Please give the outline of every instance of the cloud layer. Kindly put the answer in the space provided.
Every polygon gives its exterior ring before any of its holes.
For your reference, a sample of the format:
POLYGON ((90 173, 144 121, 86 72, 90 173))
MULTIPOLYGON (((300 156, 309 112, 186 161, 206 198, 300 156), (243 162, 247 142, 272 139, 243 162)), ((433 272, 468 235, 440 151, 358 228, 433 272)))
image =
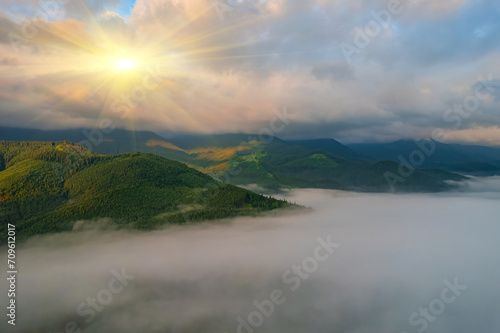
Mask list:
MULTIPOLYGON (((298 190, 289 194, 288 199, 313 207, 315 211, 301 215, 249 218, 143 233, 119 231, 89 231, 40 237, 19 246, 18 317, 16 327, 8 332, 62 332, 67 322, 74 322, 85 332, 199 332, 237 332, 240 318, 247 321, 257 309, 254 302, 268 304, 273 290, 281 290, 280 303, 254 332, 416 332, 424 327, 426 332, 463 333, 474 331, 496 333, 500 323, 498 315, 500 292, 497 287, 500 276, 498 257, 500 178, 470 182, 459 192, 431 195, 362 194, 322 190, 298 190), (103 300, 93 318, 89 313, 88 297, 103 300), (329 257, 318 239, 339 244, 329 257), (130 276, 123 288, 116 280, 116 274, 130 276), (420 309, 431 309, 429 320, 420 313, 420 309), (459 290, 450 290, 449 283, 458 285, 459 290), (299 272, 294 271, 294 264, 303 267, 299 272), (113 290, 111 300, 106 294, 113 290)), ((6 328, 6 323, 2 320, 0 328, 6 328)), ((242 327, 239 332, 250 332, 242 327)))
POLYGON ((275 109, 286 107, 296 115, 293 122, 278 135, 293 137, 334 137, 348 142, 429 137, 435 127, 458 131, 449 136, 452 141, 500 144, 498 45, 500 5, 495 0, 401 1, 322 0, 294 1, 269 0, 263 1, 216 2, 207 0, 138 0, 128 16, 123 13, 124 2, 68 1, 51 10, 31 2, 21 3, 5 1, 0 6, 0 66, 2 88, 0 92, 0 120, 3 125, 49 128, 94 126, 98 117, 113 119, 117 126, 170 132, 257 132, 271 120, 275 109), (110 76, 92 66, 106 55, 121 50, 130 53, 147 54, 149 67, 162 66, 167 69, 159 84, 133 101, 129 118, 122 120, 113 110, 112 103, 124 95, 130 97, 148 74, 146 70, 124 85, 120 77, 110 76), (477 83, 483 84, 474 112, 465 117, 454 106, 464 104, 477 94, 477 83), (445 116, 449 110, 463 120, 458 127, 445 116), (42 25, 36 19, 41 13, 49 21, 42 25))

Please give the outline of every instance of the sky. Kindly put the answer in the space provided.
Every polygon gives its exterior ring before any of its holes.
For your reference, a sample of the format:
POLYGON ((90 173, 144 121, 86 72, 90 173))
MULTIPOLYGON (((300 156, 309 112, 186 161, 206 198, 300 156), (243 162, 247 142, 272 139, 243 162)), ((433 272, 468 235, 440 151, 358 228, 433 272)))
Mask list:
POLYGON ((495 0, 264 0, 2 0, 0 4, 0 126, 50 129, 99 127, 103 122, 111 122, 115 127, 164 133, 268 133, 287 138, 309 138, 332 137, 347 143, 360 142, 385 142, 394 140, 432 138, 437 128, 446 131, 442 141, 494 145, 500 145, 500 3, 495 0))

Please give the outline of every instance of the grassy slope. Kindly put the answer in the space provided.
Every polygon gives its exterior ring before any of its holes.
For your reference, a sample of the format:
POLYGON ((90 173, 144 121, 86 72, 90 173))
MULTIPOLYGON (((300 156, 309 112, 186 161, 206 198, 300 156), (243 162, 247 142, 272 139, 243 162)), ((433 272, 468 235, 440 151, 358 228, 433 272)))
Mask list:
POLYGON ((79 146, 68 143, 30 143, 0 142, 0 155, 8 168, 0 172, 0 214, 2 234, 5 234, 6 223, 15 223, 18 229, 18 234, 26 236, 42 233, 70 230, 75 221, 102 218, 112 218, 120 224, 131 225, 138 228, 149 229, 167 223, 176 223, 254 214, 276 208, 287 206, 286 202, 265 197, 231 185, 225 185, 206 175, 177 162, 151 154, 136 153, 113 156, 101 156, 84 150, 79 146))

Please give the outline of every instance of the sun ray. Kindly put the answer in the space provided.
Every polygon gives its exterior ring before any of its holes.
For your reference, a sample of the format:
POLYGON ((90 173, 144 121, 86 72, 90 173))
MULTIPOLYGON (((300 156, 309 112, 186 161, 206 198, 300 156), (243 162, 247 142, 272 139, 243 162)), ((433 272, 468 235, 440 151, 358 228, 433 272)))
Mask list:
MULTIPOLYGON (((203 120, 178 103, 187 88, 181 82, 186 79, 207 79, 206 74, 193 69, 199 67, 203 61, 223 61, 229 59, 255 58, 276 55, 274 54, 258 54, 235 52, 239 49, 244 50, 254 44, 269 41, 269 39, 234 41, 230 39, 225 43, 220 41, 223 36, 253 23, 254 19, 242 20, 208 30, 197 29, 189 30, 190 26, 203 19, 207 15, 213 15, 215 10, 212 5, 189 15, 188 19, 168 25, 161 34, 154 30, 148 33, 133 34, 125 37, 102 26, 102 22, 93 16, 83 1, 76 2, 87 19, 85 26, 72 25, 69 21, 50 21, 33 43, 46 46, 45 52, 51 55, 44 58, 45 62, 21 64, 25 74, 42 78, 47 75, 53 78, 55 87, 58 80, 65 83, 64 89, 59 88, 62 93, 57 96, 58 102, 54 103, 55 99, 38 97, 34 102, 55 109, 61 109, 68 103, 84 106, 87 102, 83 98, 91 98, 93 103, 99 99, 100 107, 93 104, 89 107, 99 114, 99 118, 109 117, 133 127, 136 118, 143 116, 144 112, 157 112, 156 118, 172 123, 181 118, 193 128, 203 129, 203 120), (146 92, 148 95, 145 101, 133 102, 126 117, 116 114, 113 106, 124 97, 129 98, 143 84, 144 80, 155 66, 160 66, 164 71, 159 84, 146 92), (85 84, 91 88, 84 92, 74 82, 85 84), (65 29, 65 24, 72 26, 72 31, 65 29)), ((14 77, 15 73, 10 73, 8 77, 14 77)))

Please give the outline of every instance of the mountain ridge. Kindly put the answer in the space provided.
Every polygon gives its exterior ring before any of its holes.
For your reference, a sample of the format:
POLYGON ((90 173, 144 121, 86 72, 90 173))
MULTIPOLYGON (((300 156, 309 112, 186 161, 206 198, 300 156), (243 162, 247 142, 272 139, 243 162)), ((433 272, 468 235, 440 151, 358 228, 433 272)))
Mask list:
MULTIPOLYGON (((408 192, 417 191, 435 192, 452 188, 445 181, 452 180, 456 181, 466 179, 450 170, 446 172, 436 171, 440 167, 433 165, 424 172, 418 168, 413 175, 414 179, 406 179, 394 190, 387 181, 373 181, 377 179, 385 179, 384 174, 393 173, 398 169, 398 163, 375 164, 382 161, 391 159, 370 160, 366 155, 340 143, 333 139, 299 140, 286 141, 276 137, 268 137, 259 139, 259 135, 238 134, 190 135, 179 135, 167 139, 150 132, 129 132, 125 130, 117 129, 102 136, 94 135, 96 145, 90 148, 100 154, 108 154, 139 152, 150 153, 178 161, 220 180, 235 185, 255 184, 262 188, 262 192, 280 191, 284 188, 300 188, 307 187, 376 192, 399 191, 408 192), (387 171, 380 168, 381 164, 387 166, 387 171), (424 186, 420 185, 415 179, 421 179, 424 186)), ((53 132, 49 131, 44 132, 36 131, 36 137, 44 134, 46 139, 61 135, 60 131, 53 132)), ((93 132, 77 130, 81 133, 72 133, 71 138, 85 138, 84 134, 93 132)), ((9 135, 0 131, 0 139, 9 135)))
POLYGON ((182 163, 147 153, 132 153, 117 155, 101 155, 91 152, 79 145, 67 142, 28 142, 0 141, 0 155, 5 162, 5 167, 0 173, 0 213, 3 222, 0 227, 5 229, 8 222, 16 224, 16 228, 25 236, 49 232, 70 231, 76 221, 110 218, 118 225, 144 229, 152 229, 168 223, 180 224, 189 222, 257 214, 278 208, 294 206, 284 201, 263 196, 229 184, 224 184, 182 163))
POLYGON ((430 153, 426 153, 426 157, 420 167, 423 168, 438 168, 451 171, 465 173, 474 175, 478 174, 491 175, 500 174, 500 167, 497 166, 495 161, 500 160, 500 147, 454 144, 447 144, 433 140, 425 140, 421 141, 409 140, 400 140, 388 143, 362 144, 350 144, 348 146, 359 153, 364 155, 375 161, 386 160, 399 161, 400 156, 407 158, 414 151, 421 150, 419 143, 426 142, 433 145, 435 149, 430 153))

